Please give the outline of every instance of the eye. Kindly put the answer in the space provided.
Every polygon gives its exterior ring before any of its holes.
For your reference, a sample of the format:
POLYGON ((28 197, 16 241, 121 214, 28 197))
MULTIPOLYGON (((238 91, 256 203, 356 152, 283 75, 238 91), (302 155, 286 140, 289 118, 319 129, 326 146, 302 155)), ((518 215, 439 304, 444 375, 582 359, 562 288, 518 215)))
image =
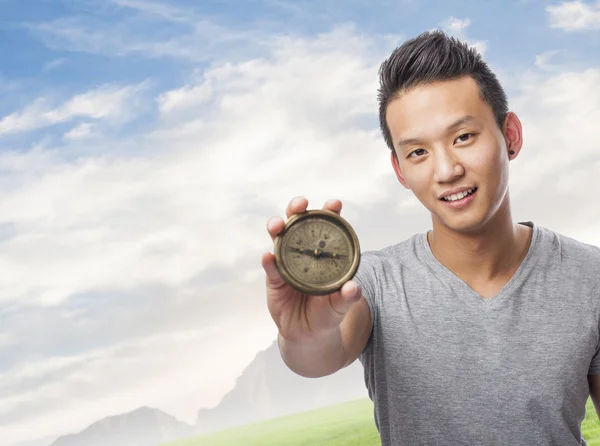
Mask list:
POLYGON ((457 141, 461 142, 465 142, 471 137, 475 135, 474 133, 466 133, 461 135, 455 140, 455 144, 457 141))
POLYGON ((408 157, 413 157, 415 155, 420 156, 427 152, 423 149, 420 148, 415 150, 410 153, 409 153, 408 157))

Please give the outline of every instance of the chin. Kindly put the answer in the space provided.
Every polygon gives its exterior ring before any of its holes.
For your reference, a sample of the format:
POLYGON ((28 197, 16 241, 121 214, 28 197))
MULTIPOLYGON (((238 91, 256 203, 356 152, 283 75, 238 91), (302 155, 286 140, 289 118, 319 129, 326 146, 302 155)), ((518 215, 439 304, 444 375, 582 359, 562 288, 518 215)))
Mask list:
POLYGON ((475 212, 469 212, 458 216, 439 215, 434 215, 434 225, 440 225, 454 232, 465 234, 475 233, 481 230, 489 220, 483 216, 479 215, 475 212))

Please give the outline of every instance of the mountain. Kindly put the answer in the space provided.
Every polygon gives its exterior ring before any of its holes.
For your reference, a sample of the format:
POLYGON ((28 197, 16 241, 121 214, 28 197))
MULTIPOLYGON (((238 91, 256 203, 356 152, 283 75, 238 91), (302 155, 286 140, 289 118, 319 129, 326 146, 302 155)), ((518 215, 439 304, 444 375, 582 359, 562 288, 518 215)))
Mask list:
POLYGON ((215 408, 198 410, 196 428, 197 433, 204 433, 299 412, 368 396, 364 382, 364 373, 362 364, 358 361, 332 375, 320 378, 305 378, 294 373, 283 362, 276 341, 265 350, 260 352, 246 368, 237 380, 233 389, 227 393, 215 408))
POLYGON ((154 446, 199 434, 209 432, 331 405, 368 396, 364 382, 363 367, 358 361, 330 376, 319 378, 304 378, 291 371, 283 362, 276 342, 273 342, 267 349, 259 352, 238 378, 233 389, 225 395, 216 407, 198 410, 196 426, 191 426, 158 409, 143 407, 128 413, 109 417, 94 423, 80 433, 61 436, 49 446, 154 446))
POLYGON ((94 423, 80 433, 60 437, 50 445, 52 446, 153 446, 187 437, 193 434, 193 427, 157 409, 142 407, 131 412, 106 418, 94 423))

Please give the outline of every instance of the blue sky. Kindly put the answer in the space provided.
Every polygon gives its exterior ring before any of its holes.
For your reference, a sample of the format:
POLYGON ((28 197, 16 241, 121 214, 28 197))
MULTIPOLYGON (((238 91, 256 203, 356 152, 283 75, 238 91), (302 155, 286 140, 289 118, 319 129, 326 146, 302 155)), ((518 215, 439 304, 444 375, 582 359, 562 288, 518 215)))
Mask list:
MULTIPOLYGON (((499 67, 528 67, 534 63, 536 55, 558 50, 557 57, 580 66, 593 66, 598 61, 598 33, 558 29, 549 26, 552 5, 559 7, 562 3, 531 0, 509 2, 443 1, 416 1, 412 0, 369 2, 361 0, 344 2, 271 0, 246 2, 224 1, 163 3, 133 0, 91 0, 77 1, 7 0, 0 3, 0 49, 4 56, 0 62, 0 71, 4 85, 0 90, 0 112, 8 114, 43 96, 52 100, 86 91, 92 86, 139 84, 147 81, 145 98, 174 87, 189 78, 191 72, 204 69, 217 61, 242 59, 262 55, 273 34, 291 34, 306 37, 330 31, 332 26, 346 24, 354 27, 357 34, 409 36, 439 26, 450 18, 470 18, 469 34, 484 36, 489 47, 506 49, 489 54, 489 62, 499 67)), ((72 124, 86 121, 81 116, 29 133, 20 132, 4 136, 0 148, 23 150, 36 141, 52 141, 72 124)), ((144 103, 122 128, 110 128, 111 132, 145 130, 156 117, 151 103, 144 103)))
POLYGON ((13 442, 53 437, 82 429, 95 420, 144 405, 156 406, 186 421, 194 421, 196 410, 216 405, 254 355, 272 342, 276 333, 265 306, 260 254, 271 247, 264 225, 271 215, 281 215, 292 196, 305 194, 314 208, 329 198, 340 198, 365 250, 391 244, 429 227, 429 217, 413 196, 397 184, 376 121, 377 68, 381 62, 402 40, 438 27, 478 48, 505 84, 510 104, 524 123, 525 147, 513 166, 511 191, 516 216, 594 244, 600 244, 600 211, 594 191, 599 190, 600 148, 600 2, 594 1, 313 1, 269 0, 260 1, 38 0, 0 0, 0 227, 0 438, 13 442))
MULTIPOLYGON (((500 2, 456 1, 416 1, 412 0, 369 2, 361 0, 344 2, 324 1, 247 1, 172 2, 165 4, 142 1, 76 1, 8 0, 0 3, 0 49, 4 56, 0 62, 3 81, 1 111, 7 113, 43 95, 61 96, 83 91, 92 85, 139 83, 149 79, 152 83, 149 92, 164 90, 177 85, 189 75, 190 71, 200 69, 217 60, 233 60, 260 54, 272 34, 291 33, 302 37, 330 31, 333 24, 352 24, 360 34, 409 36, 434 27, 451 17, 470 17, 469 32, 473 35, 483 35, 491 47, 506 49, 490 54, 489 62, 502 66, 532 65, 536 54, 560 49, 571 62, 593 65, 597 59, 598 33, 569 32, 548 26, 549 14, 547 5, 560 5, 560 2, 530 1, 500 2)), ((148 110, 143 118, 152 119, 152 113, 148 110)))

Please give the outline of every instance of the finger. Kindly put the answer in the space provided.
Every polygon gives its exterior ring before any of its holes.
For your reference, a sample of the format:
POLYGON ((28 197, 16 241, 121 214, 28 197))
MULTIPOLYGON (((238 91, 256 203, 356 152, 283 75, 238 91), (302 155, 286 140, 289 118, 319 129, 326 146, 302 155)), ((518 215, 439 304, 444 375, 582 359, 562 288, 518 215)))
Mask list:
POLYGON ((267 230, 273 241, 282 230, 284 226, 284 222, 282 218, 278 217, 271 217, 267 222, 267 230))
POLYGON ((360 299, 362 292, 357 282, 351 280, 346 282, 339 291, 330 295, 330 300, 332 307, 336 313, 345 315, 352 305, 360 299))
POLYGON ((266 283, 269 288, 278 288, 282 287, 285 283, 281 277, 279 273, 275 264, 275 256, 269 252, 265 252, 262 257, 261 263, 264 270, 266 274, 266 283))
POLYGON ((326 201, 323 207, 323 209, 329 210, 338 214, 340 214, 342 209, 342 203, 340 200, 336 199, 331 199, 326 201))
POLYGON ((302 213, 307 209, 308 205, 308 200, 304 197, 300 196, 292 199, 288 205, 286 211, 286 215, 288 218, 295 214, 302 213))

